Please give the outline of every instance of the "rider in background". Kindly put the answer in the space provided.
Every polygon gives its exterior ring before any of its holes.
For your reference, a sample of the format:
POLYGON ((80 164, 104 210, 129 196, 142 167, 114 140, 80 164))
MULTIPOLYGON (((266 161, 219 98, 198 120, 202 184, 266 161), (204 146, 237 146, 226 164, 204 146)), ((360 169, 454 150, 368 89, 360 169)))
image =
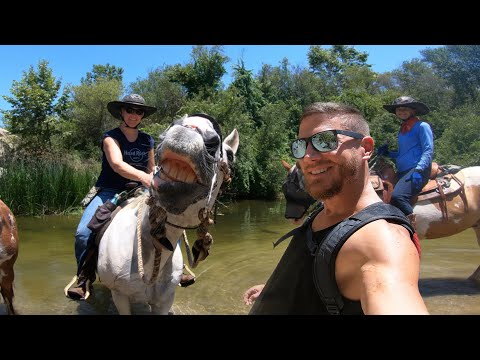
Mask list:
POLYGON ((430 111, 427 105, 408 96, 401 96, 394 100, 391 105, 382 105, 387 111, 396 115, 402 122, 401 127, 398 133, 398 151, 389 151, 388 143, 381 146, 377 149, 377 154, 383 156, 387 156, 395 160, 398 180, 392 193, 391 204, 399 208, 409 219, 416 230, 416 223, 415 214, 413 214, 412 199, 419 194, 429 179, 431 171, 434 147, 433 140, 433 134, 429 124, 419 119, 418 116, 425 115, 430 111))

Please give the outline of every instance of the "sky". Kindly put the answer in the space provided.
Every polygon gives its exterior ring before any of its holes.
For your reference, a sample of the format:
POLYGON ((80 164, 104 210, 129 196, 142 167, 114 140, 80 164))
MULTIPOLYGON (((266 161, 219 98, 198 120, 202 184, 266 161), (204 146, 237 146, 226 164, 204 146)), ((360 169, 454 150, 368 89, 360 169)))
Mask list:
MULTIPOLYGON (((108 64, 124 68, 123 80, 126 86, 138 79, 145 79, 149 72, 161 66, 178 64, 185 65, 191 61, 191 52, 193 45, 0 45, 0 110, 11 110, 10 104, 4 100, 2 96, 11 96, 10 90, 14 80, 21 81, 23 74, 28 71, 31 65, 36 71, 39 60, 47 60, 55 78, 61 81, 62 86, 67 84, 80 85, 80 79, 93 70, 93 65, 103 65, 108 64)), ((310 45, 224 45, 224 51, 231 61, 225 65, 228 73, 222 80, 226 85, 231 81, 232 67, 237 64, 239 59, 243 58, 246 68, 252 70, 255 76, 265 63, 276 67, 285 56, 289 59, 290 64, 308 67, 307 53, 310 45)), ((390 71, 400 66, 405 61, 420 57, 420 50, 437 47, 440 45, 355 45, 356 50, 369 53, 367 62, 372 65, 372 69, 377 72, 390 71)))

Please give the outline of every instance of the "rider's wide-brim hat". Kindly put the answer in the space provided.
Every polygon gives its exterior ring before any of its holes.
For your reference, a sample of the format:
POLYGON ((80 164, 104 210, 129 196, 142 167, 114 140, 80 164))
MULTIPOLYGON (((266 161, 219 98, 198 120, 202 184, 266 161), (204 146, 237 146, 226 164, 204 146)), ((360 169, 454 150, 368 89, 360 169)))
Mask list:
POLYGON ((157 111, 157 107, 147 106, 143 97, 137 94, 131 94, 126 96, 120 101, 112 101, 107 104, 107 108, 111 115, 117 119, 122 119, 121 114, 121 108, 130 106, 144 110, 143 119, 151 115, 157 111))
POLYGON ((389 112, 395 114, 397 107, 407 107, 416 110, 416 115, 424 115, 429 114, 430 110, 427 105, 421 102, 417 101, 411 97, 407 96, 402 96, 395 99, 392 104, 384 105, 382 106, 389 112))

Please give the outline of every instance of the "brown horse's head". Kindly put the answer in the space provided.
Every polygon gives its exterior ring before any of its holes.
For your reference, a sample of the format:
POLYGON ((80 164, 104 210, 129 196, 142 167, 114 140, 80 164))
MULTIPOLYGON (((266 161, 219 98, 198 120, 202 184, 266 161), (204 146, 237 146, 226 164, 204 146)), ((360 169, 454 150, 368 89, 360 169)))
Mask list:
POLYGON ((285 218, 294 222, 295 223, 302 219, 311 205, 315 203, 315 199, 309 195, 305 188, 303 174, 296 165, 291 165, 282 160, 283 167, 288 171, 287 177, 282 187, 282 191, 285 197, 286 201, 285 218))
POLYGON ((382 156, 377 156, 370 165, 370 171, 371 175, 376 175, 380 176, 382 180, 387 181, 393 184, 396 184, 397 178, 394 166, 388 159, 382 156))
POLYGON ((397 181, 397 177, 393 163, 386 158, 382 156, 377 156, 370 161, 370 180, 375 190, 381 199, 386 203, 390 203, 391 198, 394 186, 397 181))

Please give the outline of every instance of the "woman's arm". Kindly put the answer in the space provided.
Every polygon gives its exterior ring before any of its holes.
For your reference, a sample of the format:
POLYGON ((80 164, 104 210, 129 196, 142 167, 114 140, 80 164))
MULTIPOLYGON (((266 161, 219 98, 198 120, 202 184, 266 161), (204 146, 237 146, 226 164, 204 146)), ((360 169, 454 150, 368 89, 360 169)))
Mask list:
POLYGON ((150 187, 151 182, 153 177, 153 162, 154 164, 153 155, 153 148, 149 152, 148 169, 148 173, 137 169, 127 163, 123 161, 123 159, 119 144, 118 145, 117 141, 110 137, 106 137, 103 141, 103 148, 107 159, 111 167, 115 172, 124 177, 128 179, 136 181, 140 181, 145 187, 150 187))

